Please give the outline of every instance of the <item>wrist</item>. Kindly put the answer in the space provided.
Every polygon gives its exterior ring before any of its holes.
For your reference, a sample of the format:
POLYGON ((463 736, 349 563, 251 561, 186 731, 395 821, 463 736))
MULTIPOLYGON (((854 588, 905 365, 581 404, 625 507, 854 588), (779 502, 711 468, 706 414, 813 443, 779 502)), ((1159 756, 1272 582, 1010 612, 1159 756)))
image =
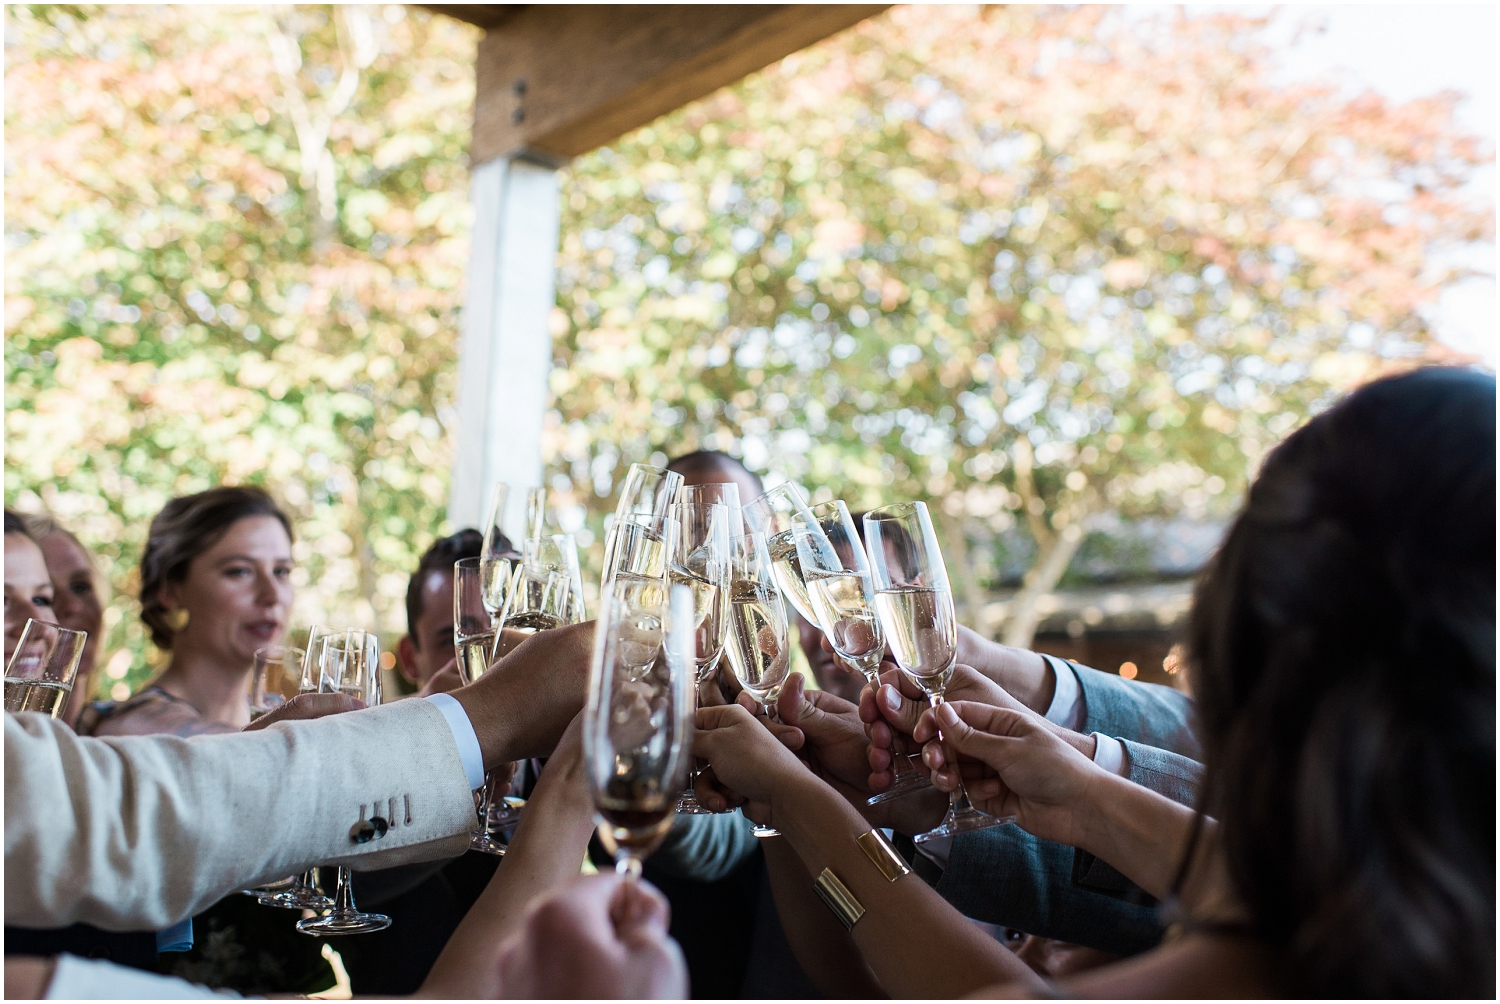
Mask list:
POLYGON ((486 771, 521 758, 514 754, 513 745, 514 728, 506 709, 512 705, 497 691, 501 683, 495 679, 482 679, 470 685, 451 692, 451 696, 458 701, 468 718, 478 740, 484 765, 486 771))

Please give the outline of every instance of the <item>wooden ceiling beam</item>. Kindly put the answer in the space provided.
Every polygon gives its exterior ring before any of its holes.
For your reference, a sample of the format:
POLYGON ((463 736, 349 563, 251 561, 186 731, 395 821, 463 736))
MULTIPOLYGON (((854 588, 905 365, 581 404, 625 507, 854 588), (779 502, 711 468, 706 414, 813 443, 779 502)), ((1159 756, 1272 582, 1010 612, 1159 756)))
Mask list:
POLYGON ((888 5, 533 5, 507 9, 505 17, 488 30, 479 47, 476 70, 476 101, 471 163, 476 165, 497 157, 524 154, 557 163, 593 149, 767 65, 885 9, 888 5))

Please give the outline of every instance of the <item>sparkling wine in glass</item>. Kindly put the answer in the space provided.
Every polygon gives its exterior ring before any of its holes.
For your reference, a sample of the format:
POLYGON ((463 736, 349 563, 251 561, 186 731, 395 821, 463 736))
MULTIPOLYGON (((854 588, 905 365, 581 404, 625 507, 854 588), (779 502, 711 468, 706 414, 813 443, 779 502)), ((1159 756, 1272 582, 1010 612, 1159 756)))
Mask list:
MULTIPOLYGON (((671 506, 670 517, 677 528, 668 565, 668 577, 671 585, 689 588, 693 603, 695 650, 694 693, 714 676, 723 654, 730 570, 731 519, 739 519, 738 510, 720 502, 680 502, 671 506)), ((708 814, 712 812, 698 802, 692 790, 691 780, 698 772, 692 770, 688 787, 681 793, 677 811, 689 814, 708 814)), ((687 488, 681 491, 688 497, 701 497, 687 488)))
POLYGON ((792 530, 794 522, 815 523, 809 511, 805 494, 794 484, 788 482, 760 495, 745 507, 744 516, 749 530, 764 534, 780 591, 809 623, 818 623, 807 588, 792 530))
POLYGON ((72 690, 88 634, 34 619, 28 619, 5 670, 4 679, 4 703, 6 712, 38 712, 56 719, 66 705, 72 690))
POLYGON ((649 580, 616 579, 604 597, 595 638, 585 722, 584 750, 600 839, 615 858, 617 873, 637 879, 644 860, 670 831, 690 752, 693 707, 692 686, 695 659, 693 599, 690 588, 649 580))
MULTIPOLYGON (((731 553, 731 574, 725 645, 726 660, 741 688, 759 703, 769 719, 776 720, 775 704, 790 673, 790 644, 786 612, 765 538, 760 532, 734 537, 731 553)), ((779 830, 755 823, 751 831, 758 837, 779 836, 779 830)))
MULTIPOLYGON (((806 517, 801 517, 792 525, 800 563, 819 627, 845 665, 861 673, 874 691, 879 689, 879 672, 886 641, 875 606, 875 590, 865 549, 856 523, 842 499, 810 507, 806 517)), ((893 753, 894 782, 888 789, 872 796, 867 803, 874 804, 914 791, 932 788, 930 779, 907 758, 893 753)))
MULTIPOLYGON (((942 703, 957 660, 957 624, 951 590, 935 533, 925 503, 909 501, 873 510, 864 516, 866 549, 876 590, 875 605, 892 652, 903 673, 925 694, 934 710, 942 703)), ((995 818, 974 808, 960 779, 959 787, 951 794, 949 811, 937 828, 914 838, 917 843, 1014 822, 995 818)), ((957 758, 949 752, 949 762, 957 764, 957 758)))
MULTIPOLYGON (((498 632, 490 611, 484 576, 484 557, 461 559, 455 562, 453 577, 455 655, 461 679, 466 686, 478 680, 489 668, 494 657, 498 632)), ((504 856, 505 847, 490 826, 493 772, 485 775, 485 782, 475 794, 476 827, 471 836, 471 849, 499 856, 504 856)))

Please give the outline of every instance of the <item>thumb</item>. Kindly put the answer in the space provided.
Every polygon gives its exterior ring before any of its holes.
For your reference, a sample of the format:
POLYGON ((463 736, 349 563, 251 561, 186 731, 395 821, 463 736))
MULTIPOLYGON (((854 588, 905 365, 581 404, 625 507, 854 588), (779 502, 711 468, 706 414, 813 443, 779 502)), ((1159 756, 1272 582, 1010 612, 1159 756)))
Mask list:
POLYGON ((788 678, 777 700, 777 712, 783 723, 795 726, 800 725, 805 709, 812 707, 804 700, 805 686, 805 679, 800 672, 793 672, 788 678))
POLYGON ((890 725, 892 729, 904 735, 912 735, 922 714, 925 709, 924 705, 908 698, 890 683, 886 682, 881 685, 876 693, 876 705, 882 716, 890 725))
POLYGON ((944 702, 935 709, 935 716, 940 727, 943 743, 960 755, 995 766, 1001 761, 1004 746, 1003 731, 994 720, 994 713, 1007 714, 1004 710, 962 702, 957 704, 944 702), (1000 735, 993 734, 986 729, 992 727, 1000 735))

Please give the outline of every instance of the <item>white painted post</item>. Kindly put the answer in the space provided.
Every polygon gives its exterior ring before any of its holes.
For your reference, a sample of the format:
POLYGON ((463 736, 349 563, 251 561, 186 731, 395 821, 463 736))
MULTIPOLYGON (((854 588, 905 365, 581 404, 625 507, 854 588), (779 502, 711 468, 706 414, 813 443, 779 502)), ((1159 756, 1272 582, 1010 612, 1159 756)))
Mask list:
POLYGON ((509 536, 518 543, 524 518, 525 488, 542 484, 541 433, 548 402, 552 352, 548 318, 555 301, 555 264, 559 235, 558 184, 554 168, 521 158, 498 158, 475 167, 471 176, 471 199, 475 210, 470 267, 458 367, 458 440, 451 480, 449 518, 453 529, 477 525, 484 519, 492 486, 503 481, 512 487, 504 526, 509 536))

